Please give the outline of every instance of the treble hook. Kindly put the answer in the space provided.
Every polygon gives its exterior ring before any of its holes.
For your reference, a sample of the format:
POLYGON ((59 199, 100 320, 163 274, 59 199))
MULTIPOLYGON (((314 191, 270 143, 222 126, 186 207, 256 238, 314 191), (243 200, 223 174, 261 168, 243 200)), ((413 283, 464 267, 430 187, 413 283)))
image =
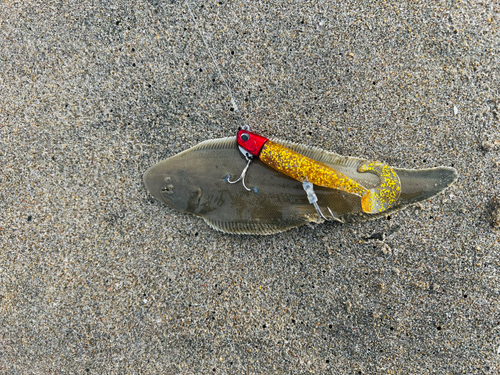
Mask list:
MULTIPOLYGON (((247 163, 240 176, 237 180, 233 181, 230 181, 230 175, 226 175, 226 181, 231 184, 234 184, 242 180, 242 184, 247 191, 252 191, 257 192, 257 188, 248 188, 245 183, 245 181, 246 173, 250 165, 250 164, 253 160, 253 155, 249 154, 245 149, 240 146, 238 146, 238 147, 240 151, 244 156, 247 161, 247 163)), ((250 129, 249 125, 244 125, 241 129, 249 131, 250 129)))
POLYGON ((302 182, 303 188, 305 191, 310 204, 313 204, 317 212, 318 216, 318 223, 321 223, 321 219, 328 221, 333 220, 337 220, 341 221, 334 214, 328 206, 327 207, 328 210, 331 216, 331 220, 324 216, 324 215, 321 211, 317 203, 318 199, 314 191, 313 184, 307 181, 303 181, 305 182, 302 182))
MULTIPOLYGON (((240 176, 237 180, 231 181, 229 180, 230 176, 228 174, 227 178, 227 182, 231 184, 235 184, 241 180, 244 187, 247 191, 254 191, 257 189, 253 188, 251 189, 247 187, 245 183, 245 179, 246 173, 250 165, 250 164, 253 160, 252 156, 246 152, 241 151, 245 156, 247 163, 240 176)), ((242 150, 240 146, 240 151, 242 150)))

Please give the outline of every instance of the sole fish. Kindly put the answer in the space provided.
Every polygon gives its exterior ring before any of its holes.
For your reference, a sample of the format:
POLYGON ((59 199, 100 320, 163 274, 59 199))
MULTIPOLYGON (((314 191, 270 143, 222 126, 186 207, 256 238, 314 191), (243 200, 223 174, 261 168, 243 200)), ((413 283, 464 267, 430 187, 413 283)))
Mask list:
MULTIPOLYGON (((316 210, 309 203, 301 183, 295 179, 283 174, 258 160, 254 161, 248 171, 246 179, 248 185, 256 188, 249 192, 240 184, 228 184, 228 176, 238 176, 246 163, 245 159, 239 151, 236 136, 205 141, 189 149, 158 163, 147 170, 144 174, 144 182, 147 190, 155 199, 179 211, 202 217, 211 227, 226 233, 268 235, 288 230, 317 220, 316 210)), ((431 198, 449 187, 458 177, 457 171, 449 166, 417 170, 392 168, 399 178, 401 185, 401 191, 397 202, 382 213, 367 213, 363 211, 361 197, 344 191, 318 186, 314 186, 319 206, 327 218, 343 222, 348 222, 373 219, 401 209, 409 205, 431 198)), ((343 156, 316 148, 275 139, 270 140, 275 143, 323 164, 347 176, 368 189, 380 187, 380 178, 375 173, 359 173, 359 166, 371 163, 364 159, 343 156)))

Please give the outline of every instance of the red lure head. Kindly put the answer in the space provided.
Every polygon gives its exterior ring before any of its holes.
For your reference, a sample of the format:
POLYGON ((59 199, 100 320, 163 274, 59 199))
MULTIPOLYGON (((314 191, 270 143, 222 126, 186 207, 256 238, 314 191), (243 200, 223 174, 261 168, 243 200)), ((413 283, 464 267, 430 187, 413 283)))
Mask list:
POLYGON ((266 138, 246 130, 240 130, 237 134, 237 141, 239 146, 240 146, 254 156, 258 156, 263 146, 268 139, 266 138))

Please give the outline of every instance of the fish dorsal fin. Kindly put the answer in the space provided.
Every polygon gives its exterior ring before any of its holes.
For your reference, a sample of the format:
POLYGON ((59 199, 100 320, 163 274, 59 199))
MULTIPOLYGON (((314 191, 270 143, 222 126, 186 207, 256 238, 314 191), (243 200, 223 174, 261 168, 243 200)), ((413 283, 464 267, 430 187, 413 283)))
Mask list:
MULTIPOLYGON (((328 151, 318 148, 287 141, 275 138, 270 138, 270 140, 286 147, 298 153, 315 160, 327 164, 331 163, 350 167, 357 168, 361 163, 366 161, 365 159, 343 156, 333 152, 328 151)), ((232 136, 233 137, 228 137, 208 140, 204 141, 193 147, 188 151, 198 151, 210 149, 232 149, 237 147, 236 137, 232 136)))
POLYGON ((232 149, 237 147, 236 136, 228 137, 223 138, 213 139, 206 140, 193 147, 188 150, 190 151, 197 151, 211 149, 209 150, 218 149, 232 149))
POLYGON ((234 137, 229 137, 213 139, 206 140, 194 146, 175 155, 176 156, 180 156, 193 151, 214 150, 218 150, 237 149, 237 144, 235 135, 234 137))
POLYGON ((208 225, 214 229, 225 233, 236 234, 270 235, 286 231, 291 229, 308 223, 309 222, 314 221, 310 218, 306 217, 298 217, 286 225, 280 224, 243 223, 233 222, 225 222, 207 218, 203 218, 208 225))

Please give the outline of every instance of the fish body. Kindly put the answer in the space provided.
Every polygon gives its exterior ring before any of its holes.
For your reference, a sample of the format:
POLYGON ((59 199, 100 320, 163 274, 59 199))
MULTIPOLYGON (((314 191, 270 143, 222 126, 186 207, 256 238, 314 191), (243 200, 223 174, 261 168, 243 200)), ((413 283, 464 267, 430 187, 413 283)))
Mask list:
MULTIPOLYGON (((209 140, 158 163, 147 170, 144 175, 146 190, 162 203, 180 211, 202 217, 212 227, 225 233, 254 234, 273 234, 306 224, 317 220, 316 210, 309 203, 300 182, 257 159, 252 164, 248 171, 246 179, 248 185, 256 187, 256 192, 247 192, 241 184, 229 184, 226 177, 240 174, 246 160, 239 151, 236 136, 218 139, 209 140)), ((342 190, 319 186, 314 187, 318 200, 318 204, 328 218, 346 222, 376 218, 436 195, 452 184, 457 178, 456 169, 447 167, 438 167, 429 169, 413 170, 392 168, 400 180, 400 194, 396 204, 380 213, 367 213, 363 209, 360 197, 342 190)), ((275 139, 269 140, 288 149, 325 165, 355 181, 366 189, 374 189, 381 186, 381 179, 377 174, 360 172, 360 167, 374 162, 352 157, 346 157, 322 150, 275 139)))

